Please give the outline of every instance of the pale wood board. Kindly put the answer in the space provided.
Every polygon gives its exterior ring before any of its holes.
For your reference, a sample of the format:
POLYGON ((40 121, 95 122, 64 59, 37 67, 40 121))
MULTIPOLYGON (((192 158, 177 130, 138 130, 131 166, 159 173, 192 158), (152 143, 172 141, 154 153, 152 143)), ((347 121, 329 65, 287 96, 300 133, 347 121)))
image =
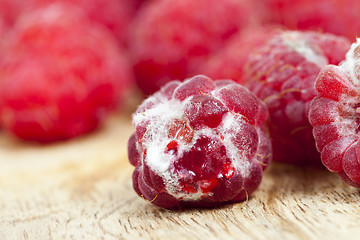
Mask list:
POLYGON ((266 173, 260 187, 247 202, 227 205, 213 209, 190 209, 176 212, 158 208, 138 197, 132 189, 131 176, 133 168, 127 161, 127 140, 133 130, 129 116, 118 114, 110 118, 103 127, 94 133, 69 141, 46 145, 40 145, 22 142, 12 138, 0 131, 0 239, 138 239, 289 239, 360 239, 360 191, 343 183, 336 175, 325 170, 308 167, 298 167, 281 164, 272 164, 266 173))

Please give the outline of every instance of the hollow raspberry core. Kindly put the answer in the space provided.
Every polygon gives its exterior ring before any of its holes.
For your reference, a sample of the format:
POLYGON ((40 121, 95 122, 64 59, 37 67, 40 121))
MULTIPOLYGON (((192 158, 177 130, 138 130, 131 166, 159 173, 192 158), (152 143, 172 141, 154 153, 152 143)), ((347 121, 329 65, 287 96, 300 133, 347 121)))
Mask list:
POLYGON ((263 173, 270 161, 272 153, 270 141, 266 133, 264 124, 267 118, 267 109, 259 99, 246 89, 230 80, 214 81, 202 74, 188 79, 181 83, 177 81, 170 82, 159 91, 144 101, 133 116, 133 122, 135 126, 135 132, 128 141, 129 160, 136 168, 133 175, 133 183, 135 191, 145 199, 160 207, 171 208, 181 208, 187 206, 212 206, 227 202, 245 200, 259 186, 263 173))

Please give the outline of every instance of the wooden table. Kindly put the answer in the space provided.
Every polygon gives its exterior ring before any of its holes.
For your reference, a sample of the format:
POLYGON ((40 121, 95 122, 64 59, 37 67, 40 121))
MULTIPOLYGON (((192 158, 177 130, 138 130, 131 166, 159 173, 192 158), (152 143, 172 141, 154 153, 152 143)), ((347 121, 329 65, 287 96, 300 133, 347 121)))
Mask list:
POLYGON ((0 132, 0 239, 160 239, 225 239, 360 239, 360 191, 343 183, 336 175, 324 169, 316 169, 308 167, 298 167, 273 163, 265 174, 262 184, 248 201, 241 203, 228 205, 214 209, 193 209, 177 212, 170 211, 158 208, 138 197, 132 189, 131 176, 133 168, 127 161, 127 140, 133 130, 128 116, 119 114, 110 118, 103 127, 94 133, 69 141, 52 144, 45 146, 21 142, 0 132))

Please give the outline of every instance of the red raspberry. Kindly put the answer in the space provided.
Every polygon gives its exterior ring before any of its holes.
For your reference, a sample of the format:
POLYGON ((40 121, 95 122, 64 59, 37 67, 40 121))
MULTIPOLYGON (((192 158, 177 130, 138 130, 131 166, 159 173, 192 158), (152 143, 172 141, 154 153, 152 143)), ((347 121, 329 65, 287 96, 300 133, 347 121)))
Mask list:
POLYGON ((280 23, 291 29, 320 31, 332 33, 338 35, 343 35, 347 37, 352 41, 353 41, 360 31, 360 22, 358 18, 360 10, 360 1, 356 0, 278 0, 259 0, 267 9, 263 15, 264 21, 269 22, 280 23), (337 20, 333 20, 335 16, 337 20))
POLYGON ((336 36, 329 34, 323 34, 312 32, 285 31, 279 33, 272 38, 263 46, 249 56, 249 60, 246 70, 246 76, 249 81, 250 89, 261 99, 265 102, 269 110, 270 117, 269 126, 270 134, 272 139, 274 154, 274 161, 299 164, 304 163, 320 163, 320 158, 315 146, 310 124, 308 120, 308 114, 310 102, 315 96, 314 82, 321 68, 330 63, 336 64, 343 60, 350 44, 345 38, 336 36))
POLYGON ((135 14, 135 2, 131 0, 91 0, 31 0, 36 8, 40 4, 47 4, 57 2, 65 2, 72 5, 73 3, 74 7, 78 7, 83 10, 88 17, 96 22, 101 24, 109 29, 116 37, 121 43, 125 43, 127 37, 128 31, 128 27, 132 19, 135 14))
POLYGON ((330 65, 323 68, 316 80, 315 86, 317 95, 312 102, 309 115, 309 120, 313 127, 313 132, 316 142, 317 149, 321 154, 321 159, 324 165, 332 172, 337 172, 344 181, 353 186, 360 187, 360 139, 359 135, 360 117, 360 93, 359 89, 360 71, 360 40, 358 39, 357 43, 354 43, 346 56, 346 60, 338 66, 330 65))
POLYGON ((200 68, 200 72, 207 75, 213 79, 230 79, 234 80, 239 83, 243 84, 245 81, 243 74, 244 68, 247 62, 248 55, 258 47, 264 44, 269 38, 276 33, 275 26, 261 27, 256 27, 252 26, 231 37, 223 47, 206 61, 200 68))
POLYGON ((3 127, 24 139, 35 140, 43 142, 73 137, 94 129, 107 112, 117 104, 126 84, 131 78, 130 69, 115 40, 105 29, 93 23, 89 23, 85 18, 64 5, 58 4, 53 4, 44 9, 40 9, 22 16, 13 30, 7 38, 6 47, 3 51, 3 60, 0 69, 0 121, 3 127))
POLYGON ((128 32, 128 27, 135 13, 135 2, 127 0, 51 0, 27 0, 25 5, 23 0, 0 0, 0 17, 2 12, 6 18, 7 23, 12 25, 23 12, 32 11, 35 9, 43 7, 46 5, 58 2, 63 3, 70 4, 74 7, 81 9, 89 19, 101 24, 111 31, 121 43, 125 43, 128 32))
POLYGON ((132 56, 137 84, 147 95, 154 92, 167 82, 174 79, 184 79, 197 73, 199 67, 207 57, 222 47, 225 41, 249 22, 249 7, 247 1, 243 0, 168 0, 160 0, 150 2, 141 9, 135 19, 130 44, 130 51, 132 56))
POLYGON ((176 81, 169 82, 159 91, 144 101, 133 116, 133 122, 135 126, 135 133, 131 136, 128 146, 129 160, 136 168, 133 174, 133 185, 136 192, 145 199, 160 207, 169 208, 179 208, 187 206, 212 206, 226 202, 235 202, 244 200, 257 188, 261 181, 263 172, 271 160, 271 143, 265 132, 264 123, 267 118, 267 109, 261 101, 245 88, 229 80, 213 81, 201 74, 188 79, 183 83, 176 81))

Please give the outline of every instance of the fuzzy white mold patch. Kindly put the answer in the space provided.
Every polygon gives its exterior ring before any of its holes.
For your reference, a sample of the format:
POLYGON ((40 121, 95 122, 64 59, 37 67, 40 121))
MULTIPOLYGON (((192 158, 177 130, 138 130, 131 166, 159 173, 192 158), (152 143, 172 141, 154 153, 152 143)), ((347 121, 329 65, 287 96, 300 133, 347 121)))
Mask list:
POLYGON ((199 189, 196 193, 186 194, 182 193, 181 195, 181 192, 178 196, 178 199, 181 199, 183 201, 196 201, 201 199, 205 197, 210 197, 208 196, 214 195, 210 192, 208 193, 204 193, 199 189))
POLYGON ((287 31, 282 34, 282 38, 285 45, 289 47, 291 49, 302 55, 306 60, 315 64, 320 68, 324 67, 324 66, 328 65, 328 61, 326 57, 319 53, 314 50, 301 35, 302 34, 296 31, 287 31))
POLYGON ((160 103, 154 107, 146 110, 144 112, 133 115, 133 121, 134 125, 140 125, 148 121, 150 123, 147 127, 144 138, 142 144, 147 150, 147 156, 146 161, 149 167, 156 173, 162 176, 166 179, 170 178, 169 173, 169 169, 171 161, 169 158, 169 154, 166 154, 164 151, 167 145, 171 140, 168 133, 168 123, 176 119, 181 119, 183 116, 183 107, 181 102, 173 100, 174 101, 164 101, 160 103))
MULTIPOLYGON (((221 127, 224 135, 224 138, 223 142, 227 150, 227 154, 230 159, 232 159, 232 163, 234 168, 239 171, 243 178, 247 178, 250 173, 250 168, 251 164, 249 160, 246 156, 246 152, 250 150, 245 149, 241 152, 239 152, 238 148, 234 145, 233 140, 234 136, 234 132, 240 131, 243 129, 242 124, 246 124, 245 121, 241 121, 237 120, 241 117, 232 113, 229 113, 224 116, 223 122, 221 127)), ((246 134, 242 136, 246 139, 246 134)))
POLYGON ((197 139, 198 139, 200 134, 207 135, 209 131, 200 131, 194 134, 192 141, 188 144, 179 144, 177 151, 177 155, 175 156, 166 152, 167 145, 174 139, 169 136, 169 124, 175 120, 180 120, 184 118, 184 106, 186 105, 186 101, 182 102, 172 99, 174 100, 161 99, 161 95, 151 97, 142 104, 146 104, 154 100, 150 98, 156 97, 160 102, 160 103, 151 108, 139 113, 133 115, 133 124, 138 125, 149 121, 142 143, 147 150, 146 157, 144 160, 151 170, 161 177, 164 181, 166 190, 170 194, 178 199, 187 200, 189 201, 201 199, 205 195, 200 190, 196 193, 185 193, 180 191, 179 178, 172 167, 172 164, 176 158, 181 157, 184 152, 189 150, 197 139))
POLYGON ((358 104, 358 99, 344 95, 343 95, 339 102, 344 103, 341 107, 342 108, 341 110, 342 114, 337 114, 334 123, 336 127, 337 131, 337 134, 341 136, 346 136, 351 135, 355 133, 359 127, 357 120, 360 117, 360 113, 357 112, 357 109, 354 109, 354 106, 358 104))
POLYGON ((356 73, 356 70, 359 71, 360 62, 360 58, 356 56, 355 55, 355 49, 360 46, 360 37, 359 39, 358 37, 357 42, 353 43, 349 51, 347 52, 345 61, 342 62, 341 66, 350 78, 351 82, 356 86, 360 86, 360 82, 357 76, 359 76, 360 74, 360 72, 356 73))

